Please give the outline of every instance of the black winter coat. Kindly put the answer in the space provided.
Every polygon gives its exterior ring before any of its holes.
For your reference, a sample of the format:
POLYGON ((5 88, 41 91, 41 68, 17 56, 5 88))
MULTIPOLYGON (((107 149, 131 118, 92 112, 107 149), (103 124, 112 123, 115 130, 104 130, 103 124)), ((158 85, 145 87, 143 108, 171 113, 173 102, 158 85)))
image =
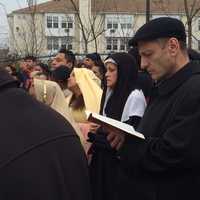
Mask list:
POLYGON ((63 117, 48 107, 34 99, 21 89, 16 88, 16 84, 10 76, 0 69, 0 131, 0 199, 3 200, 84 200, 90 200, 90 192, 88 172, 87 161, 79 140, 72 127, 63 117))
MULTIPOLYGON (((123 163, 131 168, 133 173, 132 181, 132 199, 137 200, 177 200, 200 199, 200 119, 200 67, 199 63, 192 62, 188 64, 169 79, 159 84, 155 89, 152 97, 139 127, 139 131, 145 135, 146 139, 145 142, 132 136, 127 136, 124 146, 121 148, 120 153, 121 159, 123 163)), ((124 192, 124 199, 127 199, 125 190, 124 192)))

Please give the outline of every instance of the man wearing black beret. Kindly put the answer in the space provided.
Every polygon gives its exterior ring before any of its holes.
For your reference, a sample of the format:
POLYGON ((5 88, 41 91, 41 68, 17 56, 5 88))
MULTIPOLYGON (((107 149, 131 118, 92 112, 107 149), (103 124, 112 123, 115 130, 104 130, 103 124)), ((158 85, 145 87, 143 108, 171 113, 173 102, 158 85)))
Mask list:
POLYGON ((186 46, 186 35, 183 23, 177 19, 166 17, 155 19, 144 25, 138 30, 132 40, 132 44, 138 47, 141 58, 141 68, 147 70, 156 83, 151 96, 148 106, 139 126, 138 131, 144 135, 145 140, 119 132, 110 132, 107 137, 112 147, 118 150, 121 164, 132 172, 132 176, 129 176, 129 183, 120 189, 118 189, 119 193, 119 198, 127 200, 131 193, 132 199, 147 200, 177 200, 200 199, 199 185, 200 185, 200 125, 200 67, 198 62, 190 61, 186 46), (128 188, 132 188, 130 192, 128 188))

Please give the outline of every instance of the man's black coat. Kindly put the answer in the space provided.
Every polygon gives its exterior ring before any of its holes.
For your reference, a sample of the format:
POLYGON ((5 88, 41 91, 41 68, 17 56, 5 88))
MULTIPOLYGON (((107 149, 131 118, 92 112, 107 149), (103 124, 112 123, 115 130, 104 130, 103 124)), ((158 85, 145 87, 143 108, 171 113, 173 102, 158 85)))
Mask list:
MULTIPOLYGON (((124 145, 120 151, 121 161, 127 166, 132 168, 133 175, 132 180, 127 190, 131 188, 132 198, 137 200, 177 200, 200 199, 200 113, 200 67, 199 63, 194 61, 188 64, 169 79, 159 83, 154 90, 153 95, 139 127, 139 131, 145 135, 147 140, 143 141, 132 136, 127 136, 124 145)), ((126 194, 131 194, 123 188, 122 194, 126 200, 126 194)))
POLYGON ((87 162, 79 140, 72 127, 65 119, 50 108, 38 102, 22 90, 17 88, 13 79, 6 73, 0 69, 0 199, 3 200, 84 200, 90 200, 90 192, 87 162))

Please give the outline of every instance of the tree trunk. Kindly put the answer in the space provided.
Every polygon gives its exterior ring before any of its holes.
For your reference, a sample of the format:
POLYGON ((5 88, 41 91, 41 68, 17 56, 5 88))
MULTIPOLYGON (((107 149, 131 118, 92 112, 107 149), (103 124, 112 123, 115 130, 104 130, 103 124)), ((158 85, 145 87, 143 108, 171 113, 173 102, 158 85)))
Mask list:
POLYGON ((84 40, 84 53, 87 54, 88 52, 88 42, 85 38, 84 40))
POLYGON ((188 20, 187 25, 188 23, 188 48, 192 48, 192 21, 188 20))

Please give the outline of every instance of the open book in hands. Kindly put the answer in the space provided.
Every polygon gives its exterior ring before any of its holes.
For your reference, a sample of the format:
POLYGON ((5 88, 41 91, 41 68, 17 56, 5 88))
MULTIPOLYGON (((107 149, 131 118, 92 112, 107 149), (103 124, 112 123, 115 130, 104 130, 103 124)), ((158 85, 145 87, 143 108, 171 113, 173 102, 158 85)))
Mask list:
POLYGON ((119 131, 119 130, 123 132, 128 133, 137 137, 142 138, 140 139, 145 139, 144 135, 134 130, 133 126, 127 124, 111 118, 88 111, 86 111, 86 113, 88 121, 96 123, 106 128, 119 131))

